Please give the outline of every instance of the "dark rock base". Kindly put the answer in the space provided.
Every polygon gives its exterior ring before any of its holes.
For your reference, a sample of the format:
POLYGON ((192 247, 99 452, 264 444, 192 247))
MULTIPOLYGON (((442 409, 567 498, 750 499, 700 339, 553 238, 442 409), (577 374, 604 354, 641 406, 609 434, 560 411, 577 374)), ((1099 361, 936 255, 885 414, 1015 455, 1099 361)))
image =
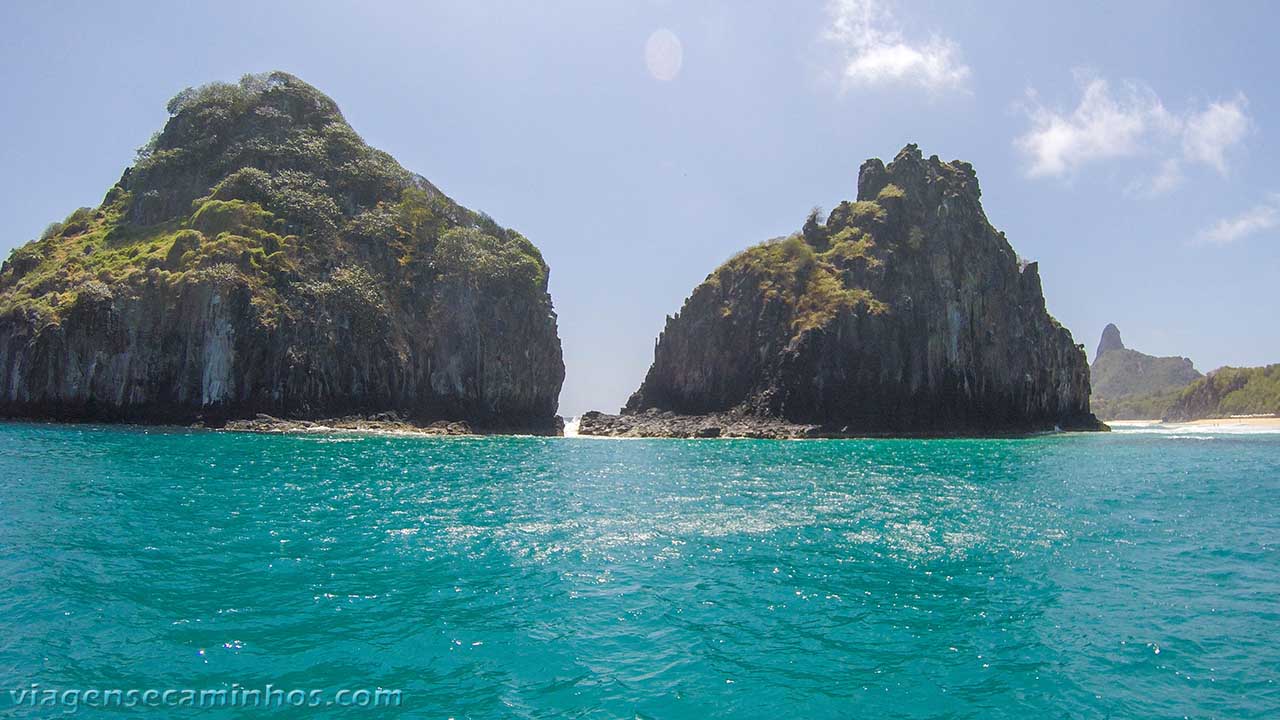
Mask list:
POLYGON ((227 418, 216 416, 188 421, 172 418, 150 418, 110 419, 55 415, 0 416, 4 421, 19 422, 86 423, 128 424, 161 426, 174 426, 246 432, 273 433, 338 432, 374 432, 439 436, 515 435, 547 436, 556 437, 563 435, 564 423, 561 417, 541 418, 522 422, 475 424, 460 420, 417 421, 399 413, 385 412, 366 415, 355 414, 332 418, 316 419, 299 419, 281 418, 265 414, 258 414, 251 418, 227 418))
POLYGON ((833 427, 811 424, 794 423, 781 419, 738 413, 717 413, 702 415, 685 415, 655 410, 611 415, 592 410, 579 419, 578 434, 589 436, 642 438, 734 438, 789 439, 896 437, 1018 437, 1063 430, 1078 431, 1106 431, 1110 428, 1091 416, 1079 424, 1064 428, 1051 426, 1042 428, 997 430, 986 428, 960 428, 944 431, 902 433, 861 429, 848 426, 833 427))
POLYGON ((221 429, 237 431, 277 433, 338 431, 379 432, 411 434, 459 436, 472 435, 514 435, 563 436, 564 420, 558 416, 541 422, 525 423, 509 425, 501 424, 477 425, 464 421, 439 420, 428 423, 415 422, 399 414, 389 412, 370 415, 353 415, 330 419, 312 420, 283 419, 259 413, 254 419, 232 420, 225 423, 221 429))

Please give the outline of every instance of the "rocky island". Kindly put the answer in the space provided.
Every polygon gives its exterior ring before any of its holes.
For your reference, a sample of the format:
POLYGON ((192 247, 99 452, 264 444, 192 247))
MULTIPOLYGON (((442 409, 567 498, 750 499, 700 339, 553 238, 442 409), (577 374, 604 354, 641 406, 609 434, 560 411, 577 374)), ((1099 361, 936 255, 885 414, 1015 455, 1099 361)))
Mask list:
POLYGON ((0 416, 15 418, 221 424, 246 419, 249 427, 344 416, 349 421, 464 429, 559 433, 556 411, 564 368, 543 258, 526 237, 454 202, 436 187, 361 140, 330 98, 290 74, 275 72, 183 91, 169 103, 169 119, 97 208, 81 208, 11 255, 0 273, 0 416))
POLYGON ((590 435, 709 437, 809 437, 869 435, 976 435, 1106 429, 1089 410, 1090 382, 1085 352, 1046 310, 1037 264, 1022 260, 984 215, 976 173, 968 163, 923 157, 916 145, 907 145, 888 166, 874 158, 860 167, 856 201, 840 203, 825 219, 815 210, 798 233, 747 249, 711 273, 667 323, 656 344, 654 363, 620 415, 589 413, 580 420, 579 433, 590 435))

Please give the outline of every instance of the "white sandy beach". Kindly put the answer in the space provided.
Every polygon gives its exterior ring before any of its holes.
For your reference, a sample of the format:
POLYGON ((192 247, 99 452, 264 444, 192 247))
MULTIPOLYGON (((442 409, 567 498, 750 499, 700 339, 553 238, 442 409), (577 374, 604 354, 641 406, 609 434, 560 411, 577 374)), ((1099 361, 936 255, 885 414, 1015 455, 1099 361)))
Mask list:
POLYGON ((1178 423, 1166 423, 1157 419, 1147 420, 1114 420, 1107 423, 1115 430, 1143 431, 1141 430, 1164 432, 1174 431, 1205 432, 1236 432, 1240 433, 1271 432, 1280 432, 1280 417, 1272 416, 1238 416, 1225 418, 1211 418, 1178 423))

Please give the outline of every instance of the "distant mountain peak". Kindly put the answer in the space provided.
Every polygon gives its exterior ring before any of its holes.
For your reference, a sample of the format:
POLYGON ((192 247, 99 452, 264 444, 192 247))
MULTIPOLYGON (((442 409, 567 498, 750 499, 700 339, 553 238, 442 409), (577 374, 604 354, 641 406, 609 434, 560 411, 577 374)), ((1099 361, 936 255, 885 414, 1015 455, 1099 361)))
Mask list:
POLYGON ((1114 324, 1109 324, 1104 328, 1094 359, 1095 361, 1105 353, 1114 350, 1121 350, 1125 349, 1118 327, 1114 324))
POLYGON ((1109 323, 1104 330, 1090 372, 1092 396, 1091 404, 1097 414, 1105 419, 1156 419, 1162 417, 1184 388, 1202 377, 1188 358, 1176 356, 1164 357, 1152 356, 1124 346, 1118 327, 1109 323))

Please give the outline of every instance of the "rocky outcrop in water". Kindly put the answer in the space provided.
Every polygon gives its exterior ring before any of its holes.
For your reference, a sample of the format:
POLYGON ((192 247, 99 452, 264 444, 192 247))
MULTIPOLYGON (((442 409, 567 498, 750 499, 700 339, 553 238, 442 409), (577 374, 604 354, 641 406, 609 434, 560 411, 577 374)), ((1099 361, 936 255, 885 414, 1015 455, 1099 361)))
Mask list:
POLYGON ((636 438, 723 438, 794 439, 832 437, 832 432, 814 424, 791 423, 783 419, 737 412, 685 415, 653 409, 612 415, 594 411, 583 414, 579 419, 578 431, 581 435, 636 438))
POLYGON ((480 428, 557 432, 557 400, 564 371, 544 260, 528 239, 464 207, 358 138, 331 99, 293 76, 275 73, 186 91, 170 101, 170 118, 98 208, 82 208, 13 254, 0 271, 0 416, 218 424, 263 413, 297 420, 394 411, 417 423, 462 419, 480 428))
POLYGON ((799 233, 748 249, 721 266, 696 288, 659 337, 652 367, 618 420, 584 422, 580 432, 591 434, 593 425, 619 427, 655 410, 678 417, 722 414, 774 418, 792 424, 818 426, 817 434, 980 434, 1103 427, 1089 411, 1089 373, 1084 351, 1046 311, 1037 264, 1021 260, 983 213, 977 177, 969 163, 926 158, 910 144, 888 166, 873 158, 859 170, 857 201, 840 203, 824 220, 815 210, 799 233))

